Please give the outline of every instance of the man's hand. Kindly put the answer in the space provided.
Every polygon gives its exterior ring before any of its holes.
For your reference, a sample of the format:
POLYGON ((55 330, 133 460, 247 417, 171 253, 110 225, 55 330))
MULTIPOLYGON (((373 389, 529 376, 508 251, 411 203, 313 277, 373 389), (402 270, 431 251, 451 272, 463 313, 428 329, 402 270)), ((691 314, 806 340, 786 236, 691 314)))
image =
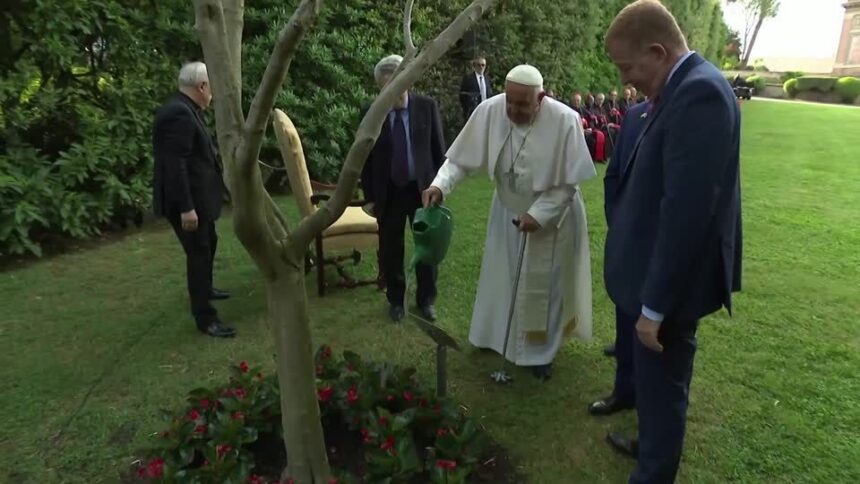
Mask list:
POLYGON ((193 209, 187 212, 183 212, 181 215, 181 225, 184 231, 195 231, 198 226, 198 218, 195 210, 193 209))
POLYGON ((656 352, 663 352, 663 347, 658 339, 658 335, 660 327, 660 323, 649 319, 644 315, 640 315, 636 325, 636 329, 639 338, 643 345, 656 352))
POLYGON ((530 215, 527 213, 519 217, 519 222, 517 226, 520 232, 534 232, 540 229, 541 225, 530 215))
POLYGON ((424 208, 428 208, 432 206, 440 205, 443 199, 443 195, 439 187, 431 186, 422 193, 422 203, 424 208))

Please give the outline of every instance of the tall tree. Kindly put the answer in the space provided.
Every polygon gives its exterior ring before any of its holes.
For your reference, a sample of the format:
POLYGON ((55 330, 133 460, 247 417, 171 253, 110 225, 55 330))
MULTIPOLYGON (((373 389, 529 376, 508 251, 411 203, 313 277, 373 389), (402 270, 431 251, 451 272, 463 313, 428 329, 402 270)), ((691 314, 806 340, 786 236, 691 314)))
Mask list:
POLYGON ((242 43, 244 0, 194 0, 196 26, 213 88, 217 136, 225 170, 225 179, 233 200, 233 224, 236 235, 254 261, 265 281, 269 323, 275 343, 285 442, 289 461, 282 477, 303 484, 329 483, 331 473, 327 460, 315 388, 315 377, 305 283, 304 256, 310 242, 343 213, 357 184, 362 167, 380 132, 385 117, 399 94, 414 84, 494 4, 496 0, 475 0, 459 14, 449 26, 419 51, 413 44, 411 30, 413 0, 407 0, 404 18, 405 58, 394 78, 376 97, 359 126, 338 180, 337 188, 329 203, 302 221, 290 232, 286 219, 265 190, 257 161, 271 111, 300 43, 319 15, 323 0, 302 0, 279 35, 246 118, 242 103, 242 43))
POLYGON ((744 68, 748 66, 751 54, 761 27, 766 19, 772 18, 777 15, 780 5, 780 0, 727 0, 727 4, 737 4, 743 8, 745 19, 743 35, 743 52, 741 60, 740 67, 744 68))

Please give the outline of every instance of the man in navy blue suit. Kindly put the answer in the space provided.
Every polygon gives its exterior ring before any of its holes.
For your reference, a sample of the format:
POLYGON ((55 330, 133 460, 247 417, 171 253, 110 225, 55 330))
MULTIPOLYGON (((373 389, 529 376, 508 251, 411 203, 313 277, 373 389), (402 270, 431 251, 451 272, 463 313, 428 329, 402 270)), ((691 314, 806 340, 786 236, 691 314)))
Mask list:
POLYGON ((609 296, 624 315, 636 319, 634 350, 634 381, 639 430, 638 444, 611 433, 609 442, 639 459, 629 483, 673 483, 681 457, 699 319, 724 307, 731 311, 731 293, 740 289, 741 222, 739 168, 740 113, 731 88, 718 69, 688 49, 686 41, 672 14, 657 0, 639 0, 622 9, 608 29, 605 41, 608 54, 619 70, 623 82, 632 84, 652 100, 644 127, 624 159, 618 159, 619 178, 606 186, 615 192, 608 214, 610 221, 605 248, 604 278, 609 296))
MULTIPOLYGON (((633 408, 635 404, 634 372, 633 367, 636 317, 627 315, 620 307, 616 307, 616 318, 615 327, 616 331, 615 344, 610 351, 604 350, 607 354, 616 357, 616 370, 613 391, 609 396, 593 402, 589 407, 589 412, 593 415, 607 415, 633 408)), ((608 228, 612 225, 611 215, 617 198, 617 186, 620 175, 619 167, 627 158, 647 122, 647 114, 651 107, 650 100, 630 107, 625 116, 616 143, 615 150, 606 170, 604 181, 605 214, 608 228)))

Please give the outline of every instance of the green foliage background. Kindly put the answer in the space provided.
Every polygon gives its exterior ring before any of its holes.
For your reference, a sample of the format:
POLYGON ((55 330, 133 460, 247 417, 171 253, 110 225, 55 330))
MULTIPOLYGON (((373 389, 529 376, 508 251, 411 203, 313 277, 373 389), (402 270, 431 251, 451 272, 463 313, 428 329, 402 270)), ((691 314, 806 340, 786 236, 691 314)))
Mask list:
MULTIPOLYGON (((191 2, 180 0, 7 0, 0 9, 0 230, 0 254, 41 253, 41 244, 54 238, 84 238, 127 223, 149 209, 152 160, 150 142, 152 113, 174 88, 177 70, 183 62, 202 58, 194 32, 191 2)), ((487 57, 495 91, 501 90, 504 72, 518 63, 529 62, 543 70, 547 86, 564 98, 574 90, 607 90, 618 85, 617 75, 602 49, 602 35, 612 18, 628 0, 500 0, 496 8, 414 87, 416 91, 436 97, 442 108, 447 135, 451 140, 463 122, 457 98, 460 80, 469 71, 468 60, 479 54, 487 57)), ((374 98, 372 67, 381 56, 402 51, 402 2, 389 0, 341 0, 325 3, 319 21, 300 49, 276 106, 287 111, 299 127, 313 179, 333 181, 350 146, 361 106, 374 98)), ((297 0, 259 0, 246 2, 243 62, 244 101, 247 108, 267 62, 276 36, 292 13, 297 0)), ((718 0, 665 0, 689 38, 690 46, 718 64, 728 35, 718 0)), ((413 31, 418 46, 435 36, 469 2, 465 0, 417 0, 413 31)), ((268 137, 260 158, 271 164, 280 163, 273 136, 268 137)))

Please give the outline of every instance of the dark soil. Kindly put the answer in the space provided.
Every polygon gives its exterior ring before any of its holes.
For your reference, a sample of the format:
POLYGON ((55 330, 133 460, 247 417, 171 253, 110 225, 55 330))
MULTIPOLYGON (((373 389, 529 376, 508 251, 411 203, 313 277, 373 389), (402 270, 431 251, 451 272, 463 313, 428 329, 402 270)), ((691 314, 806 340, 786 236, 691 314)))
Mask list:
MULTIPOLYGON (((329 460, 332 468, 348 472, 353 476, 360 478, 366 474, 364 448, 357 433, 349 431, 338 421, 324 421, 324 429, 329 460)), ((470 476, 468 483, 518 484, 526 482, 525 478, 517 472, 516 465, 501 446, 492 441, 482 458, 481 463, 470 476)), ((283 441, 272 435, 261 435, 258 441, 247 448, 254 453, 256 462, 255 473, 271 479, 277 479, 286 464, 286 456, 283 441)), ((409 484, 422 484, 431 482, 429 475, 421 474, 414 479, 409 484)), ((423 452, 419 452, 419 458, 424 458, 423 452)))

